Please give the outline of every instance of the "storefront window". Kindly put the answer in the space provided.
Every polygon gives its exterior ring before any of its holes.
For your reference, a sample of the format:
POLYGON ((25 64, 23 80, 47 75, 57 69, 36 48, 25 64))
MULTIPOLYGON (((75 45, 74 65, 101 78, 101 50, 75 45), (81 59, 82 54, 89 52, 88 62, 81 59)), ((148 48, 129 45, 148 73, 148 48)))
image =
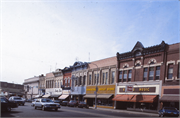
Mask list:
MULTIPOLYGON (((108 106, 113 106, 113 102, 112 99, 110 99, 100 98, 102 99, 98 98, 97 101, 97 105, 108 106)), ((95 99, 93 102, 93 105, 95 105, 95 99)))

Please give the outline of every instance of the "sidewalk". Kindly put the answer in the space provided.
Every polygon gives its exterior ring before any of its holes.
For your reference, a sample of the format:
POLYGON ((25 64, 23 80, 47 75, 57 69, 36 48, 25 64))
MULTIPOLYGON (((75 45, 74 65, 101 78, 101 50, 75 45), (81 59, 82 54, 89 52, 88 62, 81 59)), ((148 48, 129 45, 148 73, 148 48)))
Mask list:
POLYGON ((97 106, 97 109, 94 108, 96 107, 88 107, 91 109, 98 110, 103 110, 107 111, 116 112, 129 113, 140 114, 149 115, 150 113, 151 116, 158 117, 158 113, 154 113, 144 112, 137 111, 127 110, 113 109, 103 108, 98 108, 97 106))

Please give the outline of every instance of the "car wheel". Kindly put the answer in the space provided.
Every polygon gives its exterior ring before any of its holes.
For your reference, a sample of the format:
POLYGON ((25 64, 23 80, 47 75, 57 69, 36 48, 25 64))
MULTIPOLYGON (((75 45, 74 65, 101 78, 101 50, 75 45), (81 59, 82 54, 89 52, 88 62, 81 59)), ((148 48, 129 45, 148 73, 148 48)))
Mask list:
POLYGON ((37 109, 36 105, 34 108, 37 109))
POLYGON ((43 105, 42 110, 45 111, 45 107, 43 105))
POLYGON ((162 115, 161 113, 161 117, 164 117, 163 113, 162 115))
POLYGON ((11 111, 11 107, 8 106, 6 110, 6 111, 10 112, 11 111))
POLYGON ((58 111, 58 108, 55 108, 55 111, 58 111))
POLYGON ((24 104, 21 105, 24 106, 24 104))

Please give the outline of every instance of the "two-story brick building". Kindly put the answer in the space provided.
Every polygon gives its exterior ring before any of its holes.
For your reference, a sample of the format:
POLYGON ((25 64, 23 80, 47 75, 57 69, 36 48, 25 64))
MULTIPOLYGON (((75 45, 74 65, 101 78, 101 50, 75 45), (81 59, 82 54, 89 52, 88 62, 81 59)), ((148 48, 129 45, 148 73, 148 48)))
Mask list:
MULTIPOLYGON (((167 93, 167 91, 164 93, 162 88, 171 89, 177 96, 177 90, 179 87, 179 83, 177 75, 179 59, 178 47, 177 45, 179 44, 170 45, 166 44, 163 40, 161 44, 145 48, 140 42, 137 42, 133 49, 130 52, 122 53, 121 54, 117 53, 117 67, 118 71, 117 73, 116 96, 112 99, 117 102, 116 103, 116 109, 143 110, 155 111, 159 109, 163 106, 160 105, 160 100, 165 102, 162 96, 166 93, 167 93), (129 86, 133 87, 132 91, 128 92, 126 90, 129 86), (172 70, 173 67, 175 71, 172 70)), ((176 101, 178 101, 177 98, 176 101)))

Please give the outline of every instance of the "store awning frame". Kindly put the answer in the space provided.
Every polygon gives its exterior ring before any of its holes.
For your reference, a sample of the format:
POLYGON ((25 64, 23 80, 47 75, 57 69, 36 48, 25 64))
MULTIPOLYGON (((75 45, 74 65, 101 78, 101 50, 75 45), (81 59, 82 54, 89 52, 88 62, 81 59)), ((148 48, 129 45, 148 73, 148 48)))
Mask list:
POLYGON ((53 98, 58 97, 62 94, 53 94, 49 96, 49 97, 53 98))
POLYGON ((111 97, 113 94, 101 94, 96 96, 98 97, 96 98, 103 98, 107 99, 111 97))
POLYGON ((86 98, 95 98, 95 94, 87 94, 83 97, 86 98))
POLYGON ((141 102, 150 103, 157 102, 157 98, 159 98, 157 96, 159 95, 126 95, 128 94, 124 95, 125 94, 122 95, 118 94, 120 95, 116 95, 112 100, 114 101, 118 101, 131 102, 141 102))
POLYGON ((51 95, 49 94, 45 94, 45 95, 41 97, 46 98, 47 98, 51 95))
POLYGON ((64 94, 58 97, 60 98, 57 99, 65 99, 70 95, 64 94))
POLYGON ((162 96, 159 101, 162 102, 179 102, 180 100, 180 96, 162 96))

